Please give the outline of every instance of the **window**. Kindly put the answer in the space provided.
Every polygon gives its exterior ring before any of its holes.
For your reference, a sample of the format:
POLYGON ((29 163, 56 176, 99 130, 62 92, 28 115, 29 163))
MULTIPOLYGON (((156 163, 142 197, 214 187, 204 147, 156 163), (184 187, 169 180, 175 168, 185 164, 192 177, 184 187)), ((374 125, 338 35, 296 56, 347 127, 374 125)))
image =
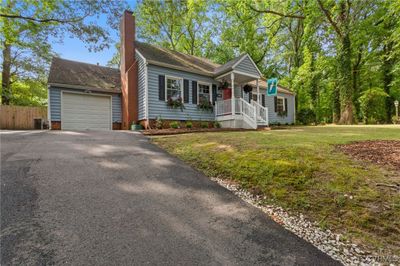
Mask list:
POLYGON ((257 102, 257 93, 253 93, 252 96, 252 100, 257 102))
POLYGON ((284 103, 285 99, 282 97, 277 97, 277 110, 278 114, 280 112, 284 112, 285 110, 285 101, 284 103))
POLYGON ((180 78, 170 77, 166 76, 166 100, 171 99, 175 100, 179 98, 183 98, 183 93, 182 78, 180 78))
POLYGON ((198 83, 198 104, 201 102, 211 102, 211 88, 210 84, 202 83, 198 83))

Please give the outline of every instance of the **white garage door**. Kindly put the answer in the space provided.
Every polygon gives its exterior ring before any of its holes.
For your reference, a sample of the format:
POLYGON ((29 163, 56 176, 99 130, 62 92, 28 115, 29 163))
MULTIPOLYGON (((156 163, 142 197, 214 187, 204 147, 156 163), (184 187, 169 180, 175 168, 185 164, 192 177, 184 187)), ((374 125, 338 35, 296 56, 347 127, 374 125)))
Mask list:
POLYGON ((64 130, 85 130, 89 129, 98 130, 111 130, 111 96, 103 96, 71 93, 63 92, 62 97, 61 128, 64 130))

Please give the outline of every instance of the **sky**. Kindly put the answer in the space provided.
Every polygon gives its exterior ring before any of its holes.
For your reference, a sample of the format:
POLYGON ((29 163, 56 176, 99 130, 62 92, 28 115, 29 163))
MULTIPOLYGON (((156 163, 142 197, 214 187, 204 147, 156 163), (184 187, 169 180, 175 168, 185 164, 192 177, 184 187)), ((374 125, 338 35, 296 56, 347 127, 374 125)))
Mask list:
MULTIPOLYGON (((57 53, 61 58, 77 61, 94 64, 98 63, 104 67, 116 51, 114 44, 111 44, 109 49, 105 49, 100 52, 91 52, 85 47, 85 43, 75 38, 70 38, 67 33, 63 39, 62 43, 53 42, 52 45, 53 51, 57 53)), ((100 19, 88 18, 92 21, 94 21, 108 30, 112 38, 115 42, 119 41, 119 32, 107 26, 106 21, 106 16, 100 16, 100 19)), ((136 5, 136 0, 127 0, 131 10, 133 10, 136 5)))

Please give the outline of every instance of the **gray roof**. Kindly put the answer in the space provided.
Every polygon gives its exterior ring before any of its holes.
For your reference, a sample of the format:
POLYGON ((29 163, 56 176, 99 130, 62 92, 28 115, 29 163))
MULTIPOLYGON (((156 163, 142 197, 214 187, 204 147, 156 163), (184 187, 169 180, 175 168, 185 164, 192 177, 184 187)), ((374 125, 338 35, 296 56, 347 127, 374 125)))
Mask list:
MULTIPOLYGON (((208 59, 186 54, 168 49, 149 44, 135 41, 136 48, 143 57, 151 64, 159 65, 184 71, 215 77, 230 71, 235 64, 248 54, 244 53, 223 65, 215 63, 208 59)), ((289 94, 295 94, 288 89, 278 85, 278 92, 289 94)), ((266 88, 266 82, 264 78, 260 78, 260 87, 266 88)), ((255 86, 255 81, 248 83, 255 86)))
POLYGON ((215 75, 219 75, 227 72, 231 70, 234 65, 244 57, 248 54, 246 54, 245 53, 229 61, 223 65, 221 65, 216 68, 215 67, 214 73, 215 75))
POLYGON ((106 67, 90 64, 54 57, 52 61, 48 82, 50 85, 59 86, 65 85, 70 87, 85 88, 97 91, 112 92, 121 92, 121 85, 120 72, 118 69, 106 67))
POLYGON ((149 44, 136 41, 135 44, 136 48, 146 59, 150 63, 160 63, 170 67, 188 71, 205 75, 212 76, 214 72, 215 68, 219 66, 219 64, 214 63, 210 60, 203 58, 191 55, 189 55, 179 52, 149 44))

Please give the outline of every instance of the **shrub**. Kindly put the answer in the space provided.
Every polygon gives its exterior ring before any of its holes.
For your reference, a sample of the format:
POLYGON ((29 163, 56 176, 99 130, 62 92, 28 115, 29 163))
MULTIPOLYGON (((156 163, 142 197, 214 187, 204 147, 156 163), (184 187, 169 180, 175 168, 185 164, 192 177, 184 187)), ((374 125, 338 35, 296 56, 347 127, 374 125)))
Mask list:
POLYGON ((314 111, 312 109, 308 108, 304 108, 298 111, 297 118, 298 122, 304 125, 306 125, 311 124, 316 122, 316 115, 314 111))
POLYGON ((185 124, 185 127, 190 129, 191 128, 193 127, 193 123, 191 121, 187 121, 185 124))
POLYGON ((393 124, 400 124, 400 115, 399 117, 393 116, 392 119, 393 124))
POLYGON ((209 127, 209 123, 207 122, 201 122, 200 125, 201 128, 208 128, 209 127))
POLYGON ((180 128, 179 122, 175 121, 171 121, 173 122, 169 122, 171 123, 169 124, 171 128, 178 129, 176 128, 180 128))
POLYGON ((156 119, 155 127, 158 129, 162 129, 163 125, 163 121, 161 117, 162 116, 158 116, 156 119))
POLYGON ((221 128, 221 124, 217 121, 216 120, 213 124, 214 128, 221 128))
POLYGON ((360 104, 360 108, 363 118, 363 119, 366 124, 377 123, 377 122, 384 123, 386 114, 385 111, 385 100, 389 95, 382 90, 384 89, 377 88, 373 88, 367 90, 363 92, 361 97, 359 99, 360 104))

